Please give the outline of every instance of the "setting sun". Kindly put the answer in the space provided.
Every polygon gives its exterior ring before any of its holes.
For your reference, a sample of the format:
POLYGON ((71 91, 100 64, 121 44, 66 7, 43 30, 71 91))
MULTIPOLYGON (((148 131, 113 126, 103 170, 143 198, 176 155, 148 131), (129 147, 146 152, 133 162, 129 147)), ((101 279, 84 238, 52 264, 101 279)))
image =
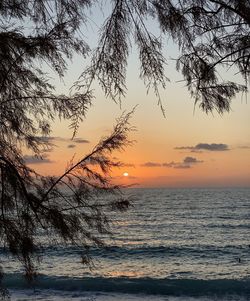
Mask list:
POLYGON ((123 175, 124 177, 128 177, 130 175, 126 172, 124 172, 123 175))

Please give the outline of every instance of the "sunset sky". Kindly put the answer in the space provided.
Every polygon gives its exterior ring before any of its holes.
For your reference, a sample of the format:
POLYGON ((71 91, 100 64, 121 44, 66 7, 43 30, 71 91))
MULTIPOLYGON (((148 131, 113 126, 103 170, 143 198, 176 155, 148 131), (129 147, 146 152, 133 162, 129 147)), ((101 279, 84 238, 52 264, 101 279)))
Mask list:
MULTIPOLYGON (((69 128, 69 123, 56 121, 52 135, 52 142, 56 145, 52 152, 47 153, 44 161, 37 161, 27 156, 27 160, 33 168, 42 173, 59 175, 63 170, 74 154, 76 159, 90 152, 101 136, 106 136, 111 131, 117 117, 121 115, 123 111, 130 111, 138 104, 130 124, 135 126, 137 130, 131 133, 130 138, 137 141, 133 146, 128 148, 123 153, 113 154, 127 165, 113 173, 114 180, 122 184, 130 184, 135 183, 139 187, 182 187, 227 186, 250 186, 250 99, 240 94, 232 101, 232 111, 221 116, 216 113, 208 115, 201 111, 198 105, 194 108, 194 102, 187 90, 180 74, 175 71, 175 63, 173 59, 178 56, 178 49, 169 41, 164 50, 168 63, 166 70, 166 76, 170 78, 165 91, 161 90, 161 95, 166 114, 166 119, 157 105, 157 100, 152 90, 147 95, 145 86, 139 78, 139 63, 137 59, 136 49, 133 49, 129 61, 127 83, 128 92, 120 106, 104 96, 97 84, 94 85, 96 98, 87 115, 86 119, 81 125, 75 140, 71 141, 72 132, 69 128), (129 176, 122 176, 126 172, 129 176)), ((77 78, 83 70, 87 63, 83 58, 75 57, 63 82, 56 79, 54 80, 58 93, 67 93, 68 89, 77 78)), ((231 80, 235 80, 234 72, 227 73, 222 69, 221 76, 231 80)), ((93 29, 89 28, 89 33, 93 35, 93 29)))

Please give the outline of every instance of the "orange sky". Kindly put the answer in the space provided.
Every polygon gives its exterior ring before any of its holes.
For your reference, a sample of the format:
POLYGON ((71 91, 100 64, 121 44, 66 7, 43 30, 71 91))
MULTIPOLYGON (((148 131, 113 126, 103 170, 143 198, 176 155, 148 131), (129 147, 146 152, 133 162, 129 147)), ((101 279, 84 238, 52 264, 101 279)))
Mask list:
MULTIPOLYGON (((161 91, 162 99, 166 112, 166 118, 164 118, 160 109, 157 105, 157 100, 152 91, 147 95, 145 85, 138 79, 139 71, 139 64, 134 52, 129 60, 127 88, 128 92, 120 107, 119 105, 104 97, 98 86, 94 85, 96 98, 87 115, 86 119, 80 126, 77 137, 88 141, 70 141, 72 133, 67 122, 55 122, 52 136, 57 137, 54 141, 56 145, 43 163, 39 162, 30 165, 43 174, 59 174, 64 171, 64 167, 74 154, 77 159, 88 153, 101 137, 107 135, 111 130, 116 118, 125 110, 131 111, 134 106, 138 104, 131 122, 137 128, 136 132, 131 133, 131 139, 137 141, 133 147, 129 147, 124 153, 113 155, 129 165, 119 170, 113 172, 114 180, 124 184, 138 183, 139 187, 163 187, 228 186, 250 186, 250 112, 249 95, 247 100, 239 94, 233 101, 231 112, 220 116, 216 113, 208 115, 201 111, 198 106, 194 109, 194 104, 187 90, 180 74, 175 71, 174 61, 169 60, 169 64, 166 68, 166 74, 172 81, 168 83, 165 91, 161 91), (123 176, 124 171, 129 173, 128 177, 123 176)), ((55 83, 58 93, 66 93, 71 85, 78 77, 86 64, 83 58, 75 57, 63 82, 55 79, 55 83)), ((166 48, 166 59, 178 56, 176 47, 170 43, 166 48)), ((234 80, 234 76, 222 72, 222 76, 234 80)))
POLYGON ((173 83, 173 88, 163 94, 166 111, 165 119, 156 103, 154 95, 146 96, 145 89, 138 84, 139 88, 133 91, 134 87, 129 90, 128 96, 124 100, 121 108, 110 100, 104 98, 102 94, 97 92, 97 97, 85 120, 81 125, 77 135, 80 140, 70 141, 72 133, 66 122, 55 122, 53 136, 57 137, 53 142, 55 146, 52 152, 48 153, 48 158, 42 163, 33 164, 32 167, 45 174, 60 174, 74 154, 76 159, 87 154, 98 141, 100 137, 106 136, 111 130, 116 118, 125 110, 130 110, 139 103, 131 122, 138 129, 130 134, 130 138, 137 141, 132 147, 128 147, 123 153, 113 154, 127 165, 113 173, 115 181, 125 185, 135 183, 140 187, 184 187, 207 186, 250 186, 250 135, 249 126, 250 108, 249 103, 241 102, 239 97, 233 101, 231 112, 223 116, 213 115, 206 115, 197 108, 193 115, 193 103, 185 89, 173 83), (123 176, 124 171, 128 173, 128 177, 123 176))

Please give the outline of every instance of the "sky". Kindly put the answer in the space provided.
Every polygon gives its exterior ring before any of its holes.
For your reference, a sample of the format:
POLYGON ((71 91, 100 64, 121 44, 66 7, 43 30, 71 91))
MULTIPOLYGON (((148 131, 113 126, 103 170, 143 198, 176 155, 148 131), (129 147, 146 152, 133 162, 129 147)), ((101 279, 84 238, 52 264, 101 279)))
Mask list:
MULTIPOLYGON (((124 111, 130 111, 137 105, 130 123, 137 129, 130 134, 130 139, 136 142, 121 153, 112 154, 124 163, 123 167, 112 172, 111 176, 116 183, 127 185, 133 184, 137 187, 243 187, 250 186, 250 96, 245 97, 239 94, 232 102, 231 111, 221 116, 215 112, 207 115, 198 106, 194 107, 194 102, 186 88, 181 75, 175 69, 174 58, 178 57, 178 50, 170 41, 166 41, 164 51, 169 63, 166 67, 166 76, 171 79, 165 90, 161 90, 161 96, 166 115, 165 119, 157 103, 157 99, 152 90, 147 94, 146 87, 139 78, 139 63, 134 49, 129 59, 127 78, 127 94, 120 105, 106 98, 96 83, 94 84, 95 98, 85 120, 80 126, 76 138, 72 140, 72 132, 69 128, 69 122, 61 122, 57 120, 54 124, 51 139, 54 145, 53 150, 44 155, 44 160, 35 159, 27 155, 26 160, 34 169, 43 174, 58 175, 64 171, 67 163, 74 156, 76 160, 88 154, 101 137, 109 135, 116 120, 124 111)), ((59 93, 66 93, 71 85, 78 77, 87 65, 85 58, 74 56, 63 82, 55 78, 54 82, 59 93)), ((88 29, 89 36, 96 40, 96 22, 94 26, 88 29)), ((234 81, 234 75, 222 72, 222 76, 234 81)), ((94 13, 92 19, 97 18, 94 13)))

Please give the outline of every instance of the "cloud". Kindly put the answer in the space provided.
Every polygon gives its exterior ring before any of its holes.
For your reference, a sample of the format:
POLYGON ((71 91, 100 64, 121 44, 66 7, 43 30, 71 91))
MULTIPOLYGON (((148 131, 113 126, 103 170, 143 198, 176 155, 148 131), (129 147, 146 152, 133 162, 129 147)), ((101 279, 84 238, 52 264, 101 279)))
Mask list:
POLYGON ((174 168, 179 169, 190 169, 191 167, 191 165, 185 164, 179 163, 181 164, 177 163, 174 167, 174 168))
POLYGON ((250 149, 250 146, 246 145, 242 145, 244 146, 239 146, 240 149, 250 149))
POLYGON ((151 162, 147 162, 143 164, 140 165, 143 167, 159 167, 163 165, 161 163, 151 162))
POLYGON ((197 158, 192 157, 188 157, 190 156, 187 157, 183 159, 183 163, 191 164, 202 163, 203 161, 195 159, 197 158))
POLYGON ((52 163, 55 161, 50 160, 48 157, 48 155, 44 155, 43 158, 33 156, 29 155, 25 155, 24 157, 24 161, 28 164, 41 164, 48 163, 52 163))
POLYGON ((175 149, 180 150, 191 150, 189 151, 194 152, 207 151, 226 151, 230 150, 229 146, 227 144, 219 143, 220 144, 214 143, 209 144, 207 143, 198 143, 197 145, 193 146, 185 146, 175 147, 175 149))
POLYGON ((179 146, 181 147, 176 147, 173 149, 180 150, 191 150, 195 148, 191 146, 179 146))
POLYGON ((154 162, 147 162, 143 164, 142 164, 139 166, 146 167, 162 167, 171 168, 182 169, 186 169, 191 168, 193 165, 205 162, 201 160, 198 160, 197 158, 189 156, 187 156, 180 162, 176 162, 174 161, 162 163, 154 162))
POLYGON ((85 139, 80 138, 77 138, 73 139, 74 144, 75 143, 82 144, 89 143, 89 141, 85 139))
POLYGON ((71 148, 75 148, 77 146, 73 144, 70 144, 66 147, 71 148))
POLYGON ((204 143, 200 143, 196 145, 195 148, 199 150, 217 151, 228 151, 229 149, 228 145, 226 144, 221 144, 223 143, 218 144, 214 143, 210 144, 204 143))
POLYGON ((191 168, 191 165, 186 163, 180 162, 172 162, 174 161, 167 163, 163 163, 162 166, 164 167, 171 168, 182 169, 186 169, 191 168))
POLYGON ((198 160, 194 157, 188 157, 190 156, 186 157, 185 157, 182 162, 174 162, 174 161, 167 163, 163 163, 162 166, 169 168, 184 169, 188 169, 192 167, 192 165, 200 163, 204 163, 202 162, 204 161, 198 160))
POLYGON ((64 138, 60 137, 52 136, 37 136, 36 138, 41 141, 43 142, 50 143, 57 141, 64 141, 64 138))
POLYGON ((44 142, 48 143, 48 142, 50 143, 62 141, 65 142, 70 142, 82 144, 85 143, 90 143, 89 140, 88 140, 81 138, 76 138, 72 140, 71 138, 65 138, 57 136, 50 136, 46 137, 42 136, 38 136, 35 138, 37 138, 44 142))
POLYGON ((202 153, 204 151, 200 150, 193 149, 189 152, 194 153, 202 153))
POLYGON ((177 163, 173 161, 168 163, 163 163, 162 166, 165 167, 174 167, 177 163))

